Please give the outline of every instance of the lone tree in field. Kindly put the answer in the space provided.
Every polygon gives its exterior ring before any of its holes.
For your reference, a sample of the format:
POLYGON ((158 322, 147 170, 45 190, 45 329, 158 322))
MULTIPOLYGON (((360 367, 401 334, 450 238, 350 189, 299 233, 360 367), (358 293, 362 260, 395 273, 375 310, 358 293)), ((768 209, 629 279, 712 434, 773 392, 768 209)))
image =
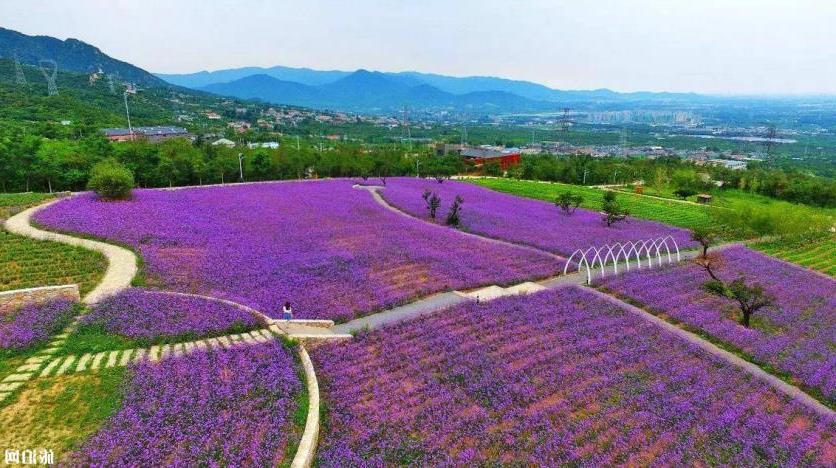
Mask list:
POLYGON ((629 213, 626 209, 622 208, 616 197, 616 192, 607 190, 604 194, 602 206, 603 215, 603 219, 608 227, 609 227, 618 222, 626 220, 629 213))
POLYGON ((583 197, 580 195, 575 195, 568 191, 567 191, 560 194, 555 201, 555 205, 559 207, 565 215, 572 215, 579 206, 583 201, 583 197))
POLYGON ((427 189, 423 192, 422 197, 426 204, 427 209, 431 218, 435 220, 437 210, 440 206, 441 200, 438 194, 427 189))
POLYGON ((110 200, 128 199, 131 195, 131 191, 134 186, 134 177, 132 172, 127 168, 114 159, 106 159, 93 166, 88 184, 88 188, 96 192, 101 199, 110 200))
POLYGON ((719 236, 718 232, 715 229, 707 227, 696 227, 691 232, 691 240, 698 242, 702 247, 702 255, 703 257, 707 256, 709 247, 715 243, 719 236))
POLYGON ((457 195, 451 205, 446 218, 446 224, 450 226, 456 227, 460 226, 460 219, 461 205, 464 201, 461 196, 457 195))
POLYGON ((771 295, 765 292, 763 288, 760 284, 747 285, 743 276, 727 284, 717 280, 705 283, 704 288, 713 294, 731 299, 736 301, 741 312, 740 323, 747 328, 750 327, 751 316, 764 308, 775 306, 775 298, 771 295))
POLYGON ((694 259, 694 263, 702 267, 715 282, 723 283, 716 273, 716 271, 724 266, 724 259, 721 253, 715 252, 707 253, 708 252, 699 256, 694 259))

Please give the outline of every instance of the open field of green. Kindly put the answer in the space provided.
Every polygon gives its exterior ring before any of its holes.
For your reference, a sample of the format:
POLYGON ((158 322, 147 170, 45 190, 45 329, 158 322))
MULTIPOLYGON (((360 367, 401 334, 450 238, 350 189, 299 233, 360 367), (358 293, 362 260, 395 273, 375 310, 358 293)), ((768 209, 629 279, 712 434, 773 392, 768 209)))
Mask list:
MULTIPOLYGON (((630 193, 619 193, 619 199, 624 207, 630 211, 630 215, 639 218, 648 219, 686 228, 707 225, 710 220, 709 212, 713 208, 678 202, 674 200, 668 201, 630 193)), ((553 202, 559 194, 567 191, 583 196, 582 207, 595 210, 600 210, 604 191, 594 188, 558 183, 486 178, 484 179, 469 179, 469 181, 497 191, 553 202)))
MULTIPOLYGON (((34 287, 77 283, 83 296, 90 291, 104 274, 107 267, 106 259, 101 254, 84 249, 53 242, 41 241, 11 234, 0 230, 0 291, 34 287)), ((0 224, 9 216, 28 207, 36 205, 53 197, 49 194, 31 193, 0 194, 0 224)))
POLYGON ((107 261, 101 254, 77 247, 51 242, 37 240, 15 235, 2 231, 0 235, 0 291, 34 287, 78 283, 82 296, 90 291, 101 278, 107 267, 107 261))
POLYGON ((52 195, 43 193, 25 192, 27 193, 20 193, 4 194, 0 193, 0 222, 9 217, 24 209, 38 204, 53 197, 52 195))
POLYGON ((22 390, 18 398, 13 401, 7 400, 6 405, 0 409, 0 424, 4 429, 0 435, 0 442, 4 447, 51 448, 57 461, 74 449, 96 430, 120 405, 125 369, 102 369, 94 374, 83 374, 46 379, 38 379, 22 390))
POLYGON ((822 272, 831 276, 836 276, 836 235, 832 235, 818 240, 781 240, 757 243, 751 244, 752 247, 772 256, 822 272))

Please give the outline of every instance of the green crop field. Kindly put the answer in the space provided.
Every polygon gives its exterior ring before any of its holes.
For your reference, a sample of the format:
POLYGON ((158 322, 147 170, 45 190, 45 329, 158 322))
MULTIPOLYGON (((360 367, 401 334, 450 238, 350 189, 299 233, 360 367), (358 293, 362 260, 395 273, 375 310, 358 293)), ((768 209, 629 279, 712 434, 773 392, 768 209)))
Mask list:
POLYGON ((808 239, 792 241, 782 240, 758 243, 753 244, 752 247, 770 255, 822 272, 831 276, 836 276, 836 235, 831 235, 821 239, 813 240, 808 239))
MULTIPOLYGON (((80 293, 84 295, 91 290, 104 274, 107 267, 107 262, 103 255, 89 250, 57 243, 32 239, 0 231, 0 291, 34 287, 68 284, 79 284, 80 293)), ((49 194, 35 193, 22 193, 20 194, 0 194, 0 222, 9 216, 25 208, 36 205, 53 197, 49 194)))
POLYGON ((0 222, 7 218, 28 207, 36 205, 53 197, 51 194, 27 192, 25 193, 0 194, 0 222))
POLYGON ((101 278, 107 267, 106 259, 101 254, 77 247, 51 242, 36 240, 11 234, 6 232, 0 232, 0 291, 43 286, 78 283, 82 296, 90 291, 101 278))
MULTIPOLYGON (((712 208, 670 200, 665 200, 629 193, 619 193, 619 199, 632 216, 657 221, 676 226, 687 228, 707 225, 710 221, 709 212, 712 208)), ((582 207, 597 210, 601 209, 603 191, 595 188, 557 183, 503 179, 483 178, 485 179, 471 179, 467 181, 498 191, 553 202, 559 194, 568 191, 583 196, 582 207)))

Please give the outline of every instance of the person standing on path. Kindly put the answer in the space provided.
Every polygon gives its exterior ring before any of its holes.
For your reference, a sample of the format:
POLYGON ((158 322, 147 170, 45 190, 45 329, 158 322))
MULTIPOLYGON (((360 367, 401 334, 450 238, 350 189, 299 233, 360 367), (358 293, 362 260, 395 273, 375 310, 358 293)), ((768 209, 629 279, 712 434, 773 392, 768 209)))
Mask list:
POLYGON ((283 311, 283 319, 287 321, 292 320, 292 308, 290 303, 289 301, 284 304, 282 311, 283 311))

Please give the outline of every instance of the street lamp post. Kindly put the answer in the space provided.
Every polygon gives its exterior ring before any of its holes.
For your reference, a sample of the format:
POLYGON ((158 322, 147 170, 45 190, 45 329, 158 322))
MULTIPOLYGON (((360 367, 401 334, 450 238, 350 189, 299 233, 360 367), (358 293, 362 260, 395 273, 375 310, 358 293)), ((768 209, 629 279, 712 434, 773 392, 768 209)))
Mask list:
POLYGON ((420 161, 418 160, 416 160, 416 178, 420 178, 419 173, 419 167, 420 161))
POLYGON ((244 157, 243 153, 239 153, 238 155, 239 167, 239 181, 242 182, 244 181, 243 172, 243 164, 242 162, 244 157))

